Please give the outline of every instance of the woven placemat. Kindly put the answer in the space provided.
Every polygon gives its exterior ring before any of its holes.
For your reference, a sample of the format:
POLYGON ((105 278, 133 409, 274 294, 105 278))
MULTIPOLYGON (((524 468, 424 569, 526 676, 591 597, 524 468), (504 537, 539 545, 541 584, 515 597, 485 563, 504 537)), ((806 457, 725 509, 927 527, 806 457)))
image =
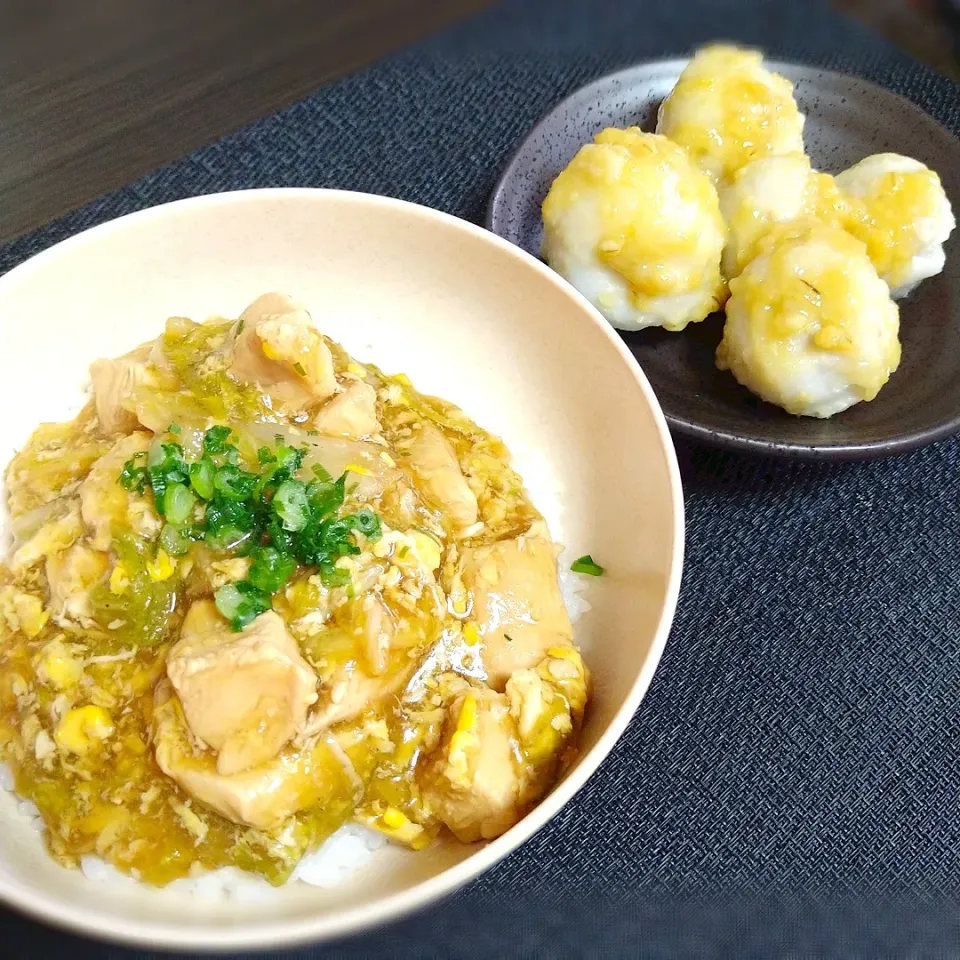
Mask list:
MULTIPOLYGON (((374 934, 295 955, 358 958, 866 955, 942 955, 958 951, 960 929, 953 904, 960 899, 960 537, 957 441, 950 440, 898 460, 836 465, 755 460, 678 444, 689 512, 685 582, 671 640, 643 707, 599 773, 555 821, 504 863, 441 906, 374 934)), ((558 99, 600 74, 640 60, 683 53, 713 38, 758 44, 774 55, 857 73, 907 95, 955 133, 960 131, 959 88, 828 9, 826 2, 532 0, 508 5, 334 85, 1 249, 0 272, 70 234, 135 209, 200 193, 265 186, 333 186, 403 197, 480 222, 499 168, 533 122, 558 99)), ((132 957, 134 953, 87 943, 2 912, 4 957, 132 957)))

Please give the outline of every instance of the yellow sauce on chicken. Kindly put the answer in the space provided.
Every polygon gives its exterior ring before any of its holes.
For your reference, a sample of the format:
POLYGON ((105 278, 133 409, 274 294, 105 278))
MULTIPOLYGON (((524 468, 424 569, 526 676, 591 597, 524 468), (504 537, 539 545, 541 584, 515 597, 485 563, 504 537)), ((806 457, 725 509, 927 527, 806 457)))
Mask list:
POLYGON ((49 852, 66 867, 91 853, 151 885, 231 864, 282 884, 300 858, 352 818, 418 850, 446 831, 466 841, 496 836, 533 806, 572 755, 587 696, 587 678, 559 592, 555 549, 502 444, 451 404, 418 393, 406 378, 361 365, 315 330, 302 306, 270 293, 235 320, 198 324, 176 317, 157 341, 93 368, 94 398, 74 422, 40 427, 6 471, 15 547, 0 570, 0 758, 13 769, 17 794, 33 801, 42 813, 49 852), (178 445, 188 490, 188 463, 200 463, 213 425, 230 426, 235 445, 217 469, 217 484, 261 470, 275 449, 302 449, 293 481, 345 475, 339 516, 360 516, 350 549, 323 570, 302 561, 256 617, 232 625, 221 599, 250 578, 263 544, 232 547, 195 532, 219 500, 213 491, 188 502, 189 516, 171 533, 174 500, 158 500, 157 488, 120 483, 121 471, 160 461, 166 444, 178 445), (537 558, 535 568, 484 567, 484 549, 537 558), (486 703, 482 732, 461 737, 465 703, 486 703), (499 597, 489 609, 474 609, 474 583, 499 597))

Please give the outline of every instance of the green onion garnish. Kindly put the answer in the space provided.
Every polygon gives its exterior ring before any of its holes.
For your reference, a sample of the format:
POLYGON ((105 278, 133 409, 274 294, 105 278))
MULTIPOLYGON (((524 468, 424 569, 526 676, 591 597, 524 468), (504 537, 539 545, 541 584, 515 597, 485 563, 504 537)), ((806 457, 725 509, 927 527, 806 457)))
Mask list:
POLYGON ((203 434, 203 455, 189 462, 180 443, 155 442, 148 453, 132 457, 123 467, 118 479, 125 489, 144 495, 149 487, 158 513, 166 519, 157 544, 171 556, 186 556, 194 542, 204 542, 213 553, 250 557, 251 563, 246 579, 222 587, 215 595, 216 606, 235 630, 241 630, 257 616, 270 609, 272 599, 302 568, 315 569, 326 586, 353 589, 350 571, 337 566, 338 558, 359 554, 358 535, 375 542, 382 536, 382 519, 366 506, 349 515, 340 512, 349 493, 346 471, 335 480, 321 465, 312 465, 313 480, 307 482, 298 478, 308 448, 288 445, 278 436, 276 448, 264 446, 257 451, 256 463, 246 470, 238 447, 230 442, 231 430, 225 426, 213 426, 203 434))
POLYGON ((163 512, 169 523, 180 525, 184 524, 190 517, 198 498, 188 487, 181 483, 174 483, 166 487, 164 495, 163 512))
POLYGON ((231 628, 235 631, 241 631, 260 614, 269 610, 271 605, 269 595, 257 588, 246 580, 238 583, 224 585, 215 594, 215 604, 220 613, 229 621, 231 628))
POLYGON ((593 560, 592 556, 588 554, 580 557, 571 564, 571 571, 575 573, 593 576, 601 576, 604 572, 604 568, 598 564, 593 560))
POLYGON ((189 478, 191 486, 198 496, 205 500, 211 499, 215 491, 215 483, 216 467, 210 456, 205 456, 200 461, 189 464, 189 478))
POLYGON ((212 454, 224 453, 226 442, 232 431, 229 427, 223 426, 215 426, 208 429, 204 435, 203 444, 205 452, 212 454))
POLYGON ((189 551, 190 541, 184 533, 182 529, 167 523, 162 529, 159 540, 161 546, 170 556, 183 556, 189 551))
POLYGON ((307 525, 310 513, 310 503, 308 499, 306 485, 299 480, 285 480, 276 490, 272 503, 273 510, 282 523, 285 530, 292 531, 300 531, 307 525))

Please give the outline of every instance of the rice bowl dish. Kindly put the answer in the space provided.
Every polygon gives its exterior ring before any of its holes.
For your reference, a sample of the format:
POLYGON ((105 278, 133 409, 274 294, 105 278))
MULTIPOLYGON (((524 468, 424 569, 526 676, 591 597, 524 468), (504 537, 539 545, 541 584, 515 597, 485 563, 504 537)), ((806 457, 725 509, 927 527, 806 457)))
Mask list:
POLYGON ((66 872, 47 858, 31 825, 33 811, 5 793, 0 841, 0 896, 16 907, 97 936, 199 950, 289 944, 342 934, 397 915, 455 888, 505 855, 553 815, 592 771, 622 729, 647 686, 666 634, 679 576, 679 484, 663 422, 635 365, 594 315, 545 269, 499 240, 460 221, 398 202, 326 191, 284 190, 205 198, 154 210, 107 225, 42 255, 0 280, 0 311, 21 321, 10 327, 12 351, 0 360, 3 390, 23 392, 27 370, 42 357, 49 388, 7 422, 1 437, 7 450, 22 449, 33 425, 75 412, 88 360, 113 356, 156 335, 157 318, 191 312, 200 318, 242 307, 265 288, 295 289, 306 303, 326 305, 321 326, 364 363, 387 355, 434 395, 449 395, 462 407, 480 411, 512 447, 522 476, 557 541, 569 545, 563 564, 592 548, 609 572, 597 580, 582 576, 593 609, 576 626, 586 650, 608 651, 611 658, 599 660, 597 696, 583 726, 582 752, 556 787, 500 839, 472 845, 448 838, 421 851, 406 851, 352 825, 319 852, 327 861, 305 862, 295 880, 279 888, 241 882, 229 873, 171 882, 164 890, 116 878, 93 856, 66 872), (605 367, 606 377, 584 389, 568 380, 559 396, 553 383, 563 357, 605 367), (629 450, 588 428, 601 409, 635 439, 629 450), (615 513, 598 506, 598 484, 620 503, 615 513), (549 353, 534 367, 523 361, 549 343, 549 353), (71 349, 49 352, 43 345, 72 338, 71 349), (365 282, 371 258, 378 264, 378 283, 365 282), (424 363, 424 342, 444 364, 424 363), (459 357, 470 356, 472 376, 463 378, 459 357), (59 297, 69 296, 70 312, 59 309, 59 297))

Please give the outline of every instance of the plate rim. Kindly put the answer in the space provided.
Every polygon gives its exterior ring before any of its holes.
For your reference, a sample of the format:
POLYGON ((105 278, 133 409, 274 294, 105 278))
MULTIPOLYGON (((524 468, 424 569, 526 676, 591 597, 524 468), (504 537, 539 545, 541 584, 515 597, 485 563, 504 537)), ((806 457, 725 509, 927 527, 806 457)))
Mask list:
MULTIPOLYGON (((873 460, 907 454, 960 433, 960 412, 923 431, 914 431, 883 440, 868 440, 852 443, 792 443, 753 437, 703 425, 669 412, 661 407, 665 419, 673 431, 686 438, 715 448, 777 458, 817 461, 846 461, 873 460)), ((571 104, 575 99, 643 69, 681 70, 692 60, 690 55, 640 61, 602 75, 576 88, 554 104, 528 129, 502 166, 487 201, 484 220, 485 229, 512 244, 497 228, 501 196, 508 181, 512 179, 518 159, 527 145, 559 111, 571 104)), ((942 124, 909 98, 862 76, 809 63, 764 58, 764 63, 775 72, 795 69, 812 70, 829 79, 852 81, 879 95, 901 101, 905 107, 954 141, 958 139, 942 124)))

